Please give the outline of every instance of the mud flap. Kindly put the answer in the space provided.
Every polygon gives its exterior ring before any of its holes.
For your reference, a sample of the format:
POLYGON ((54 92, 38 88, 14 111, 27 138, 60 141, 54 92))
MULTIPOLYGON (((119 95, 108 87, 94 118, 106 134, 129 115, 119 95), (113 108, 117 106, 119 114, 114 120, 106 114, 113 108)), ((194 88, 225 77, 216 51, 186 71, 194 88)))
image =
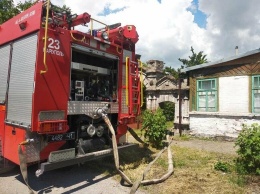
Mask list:
POLYGON ((25 141, 25 142, 20 143, 18 147, 18 157, 19 155, 20 168, 21 174, 29 190, 29 192, 30 194, 34 194, 34 192, 30 186, 29 187, 28 180, 27 163, 26 155, 25 154, 22 149, 23 144, 25 146, 29 144, 29 141, 25 141))

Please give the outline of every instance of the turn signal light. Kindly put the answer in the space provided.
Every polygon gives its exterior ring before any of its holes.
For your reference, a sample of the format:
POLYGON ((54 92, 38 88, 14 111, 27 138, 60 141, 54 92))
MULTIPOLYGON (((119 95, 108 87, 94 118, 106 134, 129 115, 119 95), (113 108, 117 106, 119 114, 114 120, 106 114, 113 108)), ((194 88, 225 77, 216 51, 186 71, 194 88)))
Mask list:
POLYGON ((62 133, 67 131, 68 130, 67 121, 65 120, 63 121, 49 121, 39 122, 38 133, 44 134, 55 133, 62 133))

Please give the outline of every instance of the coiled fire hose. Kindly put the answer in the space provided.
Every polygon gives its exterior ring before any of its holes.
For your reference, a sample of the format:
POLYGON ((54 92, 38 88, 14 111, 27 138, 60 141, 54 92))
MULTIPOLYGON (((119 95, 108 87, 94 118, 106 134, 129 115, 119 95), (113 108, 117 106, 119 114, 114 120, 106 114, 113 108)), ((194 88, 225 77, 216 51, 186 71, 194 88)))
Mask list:
POLYGON ((21 142, 18 146, 18 157, 19 155, 20 168, 21 174, 29 190, 29 194, 34 194, 34 193, 33 189, 29 186, 28 181, 27 163, 26 156, 23 152, 22 147, 23 146, 25 146, 35 141, 32 139, 28 139, 25 141, 21 142))
POLYGON ((103 119, 107 125, 112 135, 112 142, 114 159, 116 168, 123 180, 127 182, 130 186, 132 186, 130 193, 130 194, 134 194, 137 190, 140 185, 140 184, 145 185, 160 183, 166 180, 173 172, 173 164, 172 155, 170 147, 172 140, 171 142, 168 134, 167 137, 168 146, 166 147, 158 153, 157 157, 151 162, 149 163, 144 172, 140 180, 137 181, 133 184, 129 178, 125 175, 123 171, 120 170, 119 165, 119 156, 118 151, 116 138, 115 131, 109 119, 103 110, 104 109, 99 109, 97 112, 97 114, 101 115, 103 119), (144 179, 146 175, 150 169, 152 165, 161 155, 165 150, 168 150, 168 172, 165 174, 160 178, 159 179, 145 180, 144 179))

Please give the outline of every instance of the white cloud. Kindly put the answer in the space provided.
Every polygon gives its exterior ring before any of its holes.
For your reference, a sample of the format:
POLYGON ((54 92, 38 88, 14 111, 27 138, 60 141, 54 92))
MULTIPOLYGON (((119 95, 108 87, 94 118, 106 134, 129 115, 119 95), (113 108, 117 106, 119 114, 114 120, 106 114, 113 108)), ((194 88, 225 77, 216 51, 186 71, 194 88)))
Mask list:
POLYGON ((260 6, 260 0, 241 1, 233 0, 199 0, 199 5, 194 5, 192 0, 162 0, 161 4, 156 0, 100 0, 96 1, 90 0, 53 0, 52 3, 60 5, 66 4, 75 13, 79 14, 87 11, 92 17, 109 24, 120 22, 124 25, 129 24, 136 25, 139 36, 139 40, 136 46, 137 53, 142 55, 141 59, 145 62, 151 59, 163 60, 167 66, 172 66, 176 68, 180 67, 181 63, 177 58, 186 58, 191 54, 190 49, 192 45, 196 52, 203 51, 208 57, 208 61, 214 61, 235 54, 235 46, 239 46, 240 53, 259 48, 260 38, 260 13, 258 9, 260 6), (207 21, 206 29, 200 28, 194 21, 194 17, 189 10, 196 7, 208 16, 207 21), (114 10, 124 8, 124 10, 104 16, 100 16, 105 7, 114 10))
POLYGON ((199 0, 200 6, 199 8, 209 16, 207 20, 208 23, 205 35, 212 43, 211 50, 212 50, 210 54, 212 59, 221 58, 234 55, 235 53, 235 47, 238 46, 240 53, 259 48, 260 40, 260 27, 259 23, 260 19, 260 11, 259 13, 260 1, 258 0, 243 1, 231 0, 227 1, 223 0, 219 1, 215 0, 199 0))
POLYGON ((85 12, 87 12, 94 18, 109 24, 120 22, 124 25, 131 24, 136 25, 139 36, 139 40, 136 46, 137 53, 142 55, 141 59, 145 62, 151 59, 157 59, 162 60, 169 66, 175 66, 180 63, 177 58, 181 57, 188 56, 191 45, 199 49, 197 46, 202 44, 197 41, 193 44, 191 33, 192 31, 196 32, 204 30, 199 29, 197 25, 192 22, 194 18, 191 12, 187 11, 186 9, 191 6, 192 0, 162 0, 161 4, 156 0, 101 0, 97 1, 83 0, 62 0, 64 1, 52 0, 53 4, 57 3, 61 5, 65 4, 72 9, 73 12, 79 14, 85 12), (113 10, 125 7, 124 10, 104 16, 98 15, 103 12, 105 6, 113 10))

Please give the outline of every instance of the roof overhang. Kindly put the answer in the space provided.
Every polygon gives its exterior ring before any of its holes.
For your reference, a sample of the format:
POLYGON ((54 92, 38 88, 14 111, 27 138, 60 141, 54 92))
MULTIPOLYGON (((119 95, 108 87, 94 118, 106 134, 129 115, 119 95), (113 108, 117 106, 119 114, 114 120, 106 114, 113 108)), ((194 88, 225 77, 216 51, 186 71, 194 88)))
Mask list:
POLYGON ((206 63, 190 67, 182 69, 181 70, 182 73, 186 73, 186 72, 199 69, 204 68, 215 66, 228 62, 232 61, 245 57, 256 54, 259 54, 260 53, 260 49, 256 49, 256 50, 249 51, 245 53, 241 54, 226 58, 224 58, 220 60, 213 62, 206 63))

